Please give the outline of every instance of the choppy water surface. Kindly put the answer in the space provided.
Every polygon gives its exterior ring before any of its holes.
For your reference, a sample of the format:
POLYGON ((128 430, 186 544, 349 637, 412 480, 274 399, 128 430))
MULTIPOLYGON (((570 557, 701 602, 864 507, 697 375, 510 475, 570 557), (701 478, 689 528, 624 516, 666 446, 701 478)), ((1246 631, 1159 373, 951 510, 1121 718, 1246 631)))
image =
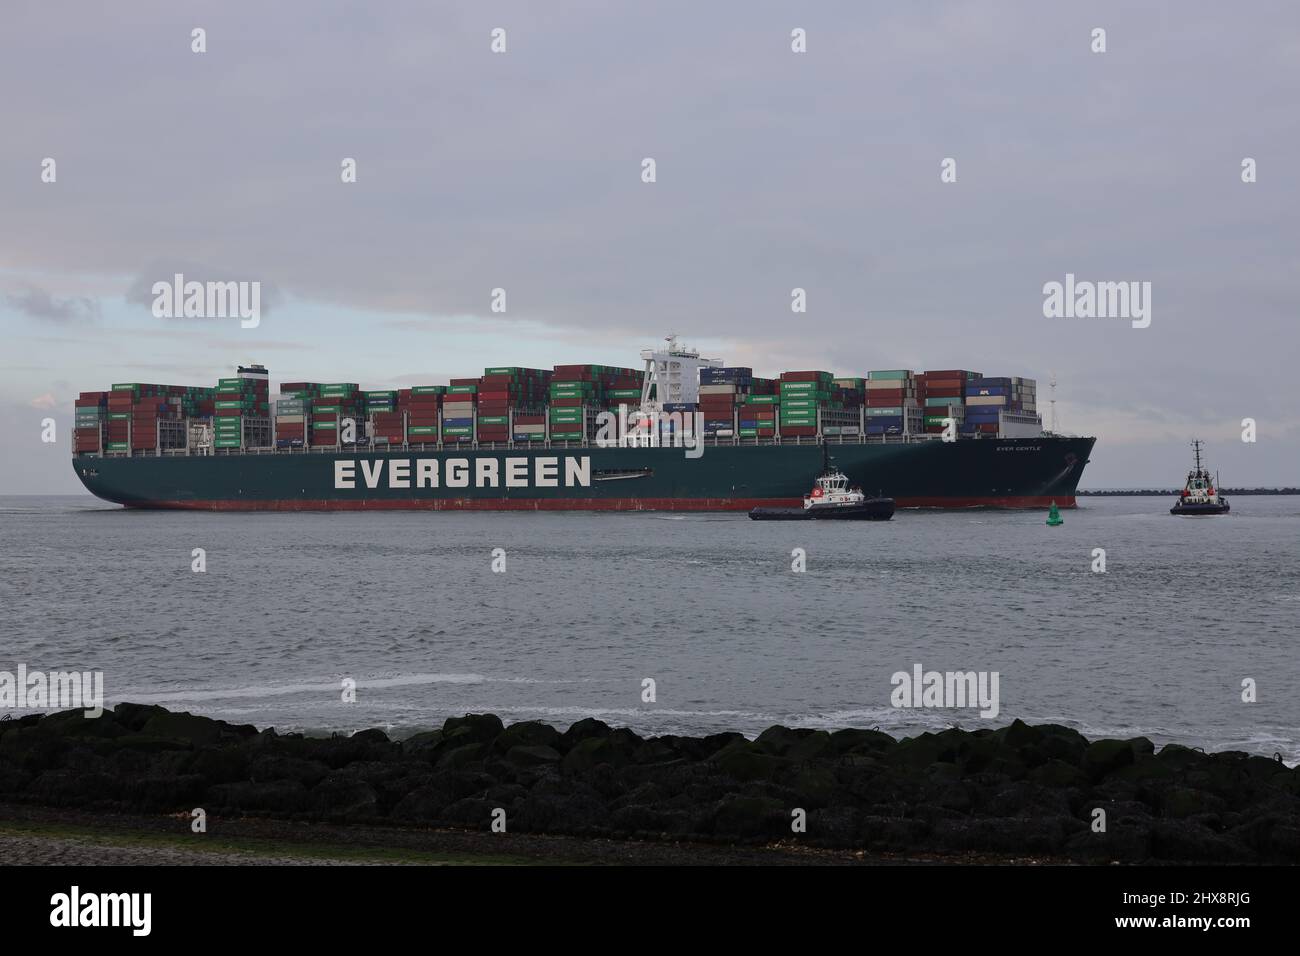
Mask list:
POLYGON ((1300 497, 1240 497, 1231 516, 1208 519, 1171 518, 1166 498, 1088 498, 1054 530, 1038 512, 902 512, 890 523, 796 525, 752 522, 742 515, 377 513, 263 515, 131 512, 87 498, 0 498, 0 601, 3 605, 0 669, 102 669, 107 699, 149 702, 283 730, 348 730, 377 725, 401 734, 438 725, 447 715, 488 711, 510 720, 538 718, 560 725, 590 715, 646 733, 756 732, 771 724, 877 727, 896 734, 949 726, 1001 725, 1013 718, 1068 723, 1091 735, 1133 735, 1300 758, 1300 497), (1002 713, 988 722, 971 711, 893 709, 890 676, 917 663, 928 669, 998 671, 1002 713), (340 702, 343 677, 358 681, 358 703, 340 702), (1107 574, 1091 573, 1093 548, 1106 549, 1107 574), (1241 681, 1258 682, 1258 703, 1243 704, 1241 681), (791 573, 794 547, 807 551, 807 572, 791 573), (207 572, 191 572, 193 548, 206 549, 207 572), (491 551, 506 549, 506 573, 493 573, 491 551), (654 678, 658 700, 642 702, 642 679, 654 678))

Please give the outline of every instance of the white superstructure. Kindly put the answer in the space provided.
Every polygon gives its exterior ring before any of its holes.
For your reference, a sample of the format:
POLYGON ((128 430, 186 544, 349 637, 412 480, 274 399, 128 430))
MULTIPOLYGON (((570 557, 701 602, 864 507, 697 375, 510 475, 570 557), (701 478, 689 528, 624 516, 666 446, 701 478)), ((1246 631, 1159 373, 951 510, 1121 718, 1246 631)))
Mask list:
POLYGON ((657 415, 664 405, 695 403, 699 402, 700 369, 707 367, 722 367, 722 360, 701 358, 698 351, 679 345, 675 333, 666 337, 667 347, 661 350, 647 349, 640 353, 646 364, 640 410, 657 415), (653 389, 656 398, 650 398, 653 389))

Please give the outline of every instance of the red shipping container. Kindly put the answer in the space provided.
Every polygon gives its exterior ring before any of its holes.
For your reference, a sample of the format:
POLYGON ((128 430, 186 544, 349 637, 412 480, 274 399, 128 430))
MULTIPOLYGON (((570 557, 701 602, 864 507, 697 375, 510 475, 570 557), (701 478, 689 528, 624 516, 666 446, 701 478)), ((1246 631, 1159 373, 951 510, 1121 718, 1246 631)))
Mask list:
POLYGON ((783 435, 796 436, 810 436, 817 434, 817 428, 814 426, 786 426, 781 429, 783 435))
POLYGON ((791 371, 787 372, 783 372, 779 378, 783 381, 819 381, 829 377, 828 373, 817 371, 791 371))

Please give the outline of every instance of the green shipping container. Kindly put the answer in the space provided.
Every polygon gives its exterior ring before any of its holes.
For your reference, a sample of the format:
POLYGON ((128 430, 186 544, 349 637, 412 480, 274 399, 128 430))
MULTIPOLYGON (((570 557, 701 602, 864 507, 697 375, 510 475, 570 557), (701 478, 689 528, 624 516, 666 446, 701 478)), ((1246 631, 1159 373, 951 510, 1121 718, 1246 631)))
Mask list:
POLYGON ((407 433, 413 436, 417 435, 422 436, 435 436, 438 431, 437 426, 410 426, 407 433))
POLYGON ((779 396, 775 395, 749 395, 744 398, 744 404, 779 404, 780 400, 779 396))
POLYGON ((521 367, 498 367, 494 368, 484 368, 484 375, 516 375, 521 371, 521 367))
POLYGON ((468 435, 472 432, 470 426, 444 426, 443 431, 445 435, 453 436, 468 435))
POLYGON ((447 394, 476 394, 478 390, 478 385, 460 385, 458 386, 449 386, 447 390, 447 394))
POLYGON ((478 423, 484 425, 500 425, 509 423, 509 416, 483 416, 478 419, 478 423))
POLYGON ((128 412, 128 413, 115 412, 108 415, 109 420, 128 420, 132 418, 132 414, 128 412))
POLYGON ((126 451, 129 447, 128 443, 124 442, 114 442, 110 443, 106 443, 104 447, 106 451, 126 451))
POLYGON ((216 438, 214 441, 214 446, 220 448, 237 448, 241 446, 241 441, 237 439, 216 438))
POLYGON ((757 437, 758 432, 757 428, 739 428, 739 437, 757 437))
POLYGON ((910 370, 873 370, 868 373, 869 380, 905 380, 912 376, 910 370))
POLYGON ((338 422, 317 422, 313 424, 313 428, 317 430, 337 430, 338 422))
POLYGON ((554 431, 551 436, 553 440, 581 440, 584 434, 580 431, 565 432, 554 431))
POLYGON ((440 395, 445 393, 447 386, 416 386, 411 389, 411 395, 440 395))

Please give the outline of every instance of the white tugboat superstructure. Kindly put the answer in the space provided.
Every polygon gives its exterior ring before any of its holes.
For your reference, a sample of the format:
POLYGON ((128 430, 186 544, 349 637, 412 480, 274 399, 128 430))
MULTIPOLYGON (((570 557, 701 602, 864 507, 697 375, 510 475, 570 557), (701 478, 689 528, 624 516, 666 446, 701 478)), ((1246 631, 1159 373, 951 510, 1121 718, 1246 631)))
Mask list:
POLYGON ((861 505, 865 500, 865 494, 858 488, 849 488, 847 477, 836 468, 817 478, 813 490, 803 498, 803 506, 805 510, 820 509, 829 509, 848 506, 861 505))

